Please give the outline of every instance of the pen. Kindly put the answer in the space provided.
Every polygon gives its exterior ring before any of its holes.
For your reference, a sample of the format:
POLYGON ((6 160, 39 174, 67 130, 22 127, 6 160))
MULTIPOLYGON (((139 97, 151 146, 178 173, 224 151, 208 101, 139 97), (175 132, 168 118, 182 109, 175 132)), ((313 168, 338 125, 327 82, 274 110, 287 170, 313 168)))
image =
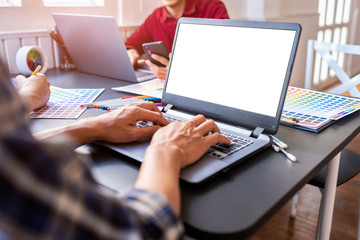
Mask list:
POLYGON ((282 118, 281 120, 281 124, 289 126, 295 126, 299 124, 297 123, 301 122, 296 118, 288 119, 290 118, 282 118))
POLYGON ((135 96, 124 96, 126 97, 121 97, 121 99, 126 99, 135 98, 135 96))
POLYGON ((297 161, 296 157, 292 154, 281 148, 279 148, 281 152, 283 152, 290 161, 295 162, 297 161))
POLYGON ((145 99, 149 99, 153 97, 150 96, 135 96, 135 98, 145 100, 145 99))
POLYGON ((272 135, 271 136, 273 139, 275 141, 281 146, 285 149, 289 146, 287 144, 276 137, 272 135))
POLYGON ((272 144, 272 147, 275 152, 279 152, 280 151, 279 147, 275 146, 277 145, 272 144))
POLYGON ((91 107, 100 109, 105 110, 109 112, 111 112, 111 109, 109 107, 102 105, 91 103, 93 104, 81 104, 80 107, 91 107))
POLYGON ((41 67, 41 65, 38 65, 31 75, 32 76, 33 76, 40 71, 41 67))
POLYGON ((81 104, 80 107, 89 107, 94 105, 94 103, 84 103, 86 104, 81 104))
POLYGON ((284 149, 275 141, 274 142, 274 143, 279 149, 282 153, 286 155, 286 156, 290 161, 295 162, 297 161, 296 157, 292 154, 288 152, 284 149))

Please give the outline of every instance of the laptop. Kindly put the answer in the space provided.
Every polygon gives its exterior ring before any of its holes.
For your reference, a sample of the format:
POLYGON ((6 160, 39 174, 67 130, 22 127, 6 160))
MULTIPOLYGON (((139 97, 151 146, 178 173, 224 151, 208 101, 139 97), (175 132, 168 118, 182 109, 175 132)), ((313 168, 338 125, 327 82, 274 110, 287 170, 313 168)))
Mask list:
MULTIPOLYGON (((219 144, 213 146, 197 162, 181 170, 181 178, 187 182, 196 184, 201 183, 222 172, 226 172, 230 168, 271 145, 272 141, 268 134, 275 134, 278 128, 297 48, 301 30, 301 25, 294 23, 266 22, 189 18, 180 18, 178 23, 162 99, 164 118, 186 120, 198 114, 202 114, 216 122, 222 133, 232 139, 232 143, 230 147, 219 144)), ((148 139, 126 144, 117 144, 101 143, 114 150, 139 161, 143 160, 146 147, 150 144, 148 139)))
POLYGON ((115 20, 113 17, 105 16, 77 15, 52 13, 52 16, 68 50, 78 70, 82 72, 126 81, 136 83, 156 78, 150 70, 138 69, 135 71, 128 56, 126 48, 115 20))

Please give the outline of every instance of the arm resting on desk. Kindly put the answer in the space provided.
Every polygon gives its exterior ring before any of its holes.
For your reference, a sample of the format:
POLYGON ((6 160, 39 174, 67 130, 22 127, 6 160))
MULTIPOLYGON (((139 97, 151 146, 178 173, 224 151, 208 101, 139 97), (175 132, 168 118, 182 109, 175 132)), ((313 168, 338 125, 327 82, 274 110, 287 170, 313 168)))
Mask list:
POLYGON ((81 120, 73 124, 37 134, 37 137, 43 139, 56 135, 66 133, 76 140, 78 144, 84 144, 96 140, 100 140, 112 142, 128 142, 137 140, 155 134, 147 151, 135 187, 140 189, 144 189, 164 195, 167 198, 177 214, 180 212, 180 198, 179 179, 180 169, 193 163, 201 157, 210 146, 218 142, 230 144, 230 140, 219 134, 219 129, 212 120, 206 120, 204 116, 200 115, 189 121, 183 122, 175 122, 166 127, 160 127, 169 123, 164 119, 154 103, 145 102, 138 104, 128 105, 115 111, 92 118, 81 120), (136 122, 140 120, 156 122, 158 125, 142 128, 136 128, 136 122), (209 135, 210 132, 214 133, 209 135))
POLYGON ((108 113, 95 117, 83 119, 69 125, 36 133, 35 136, 40 140, 42 140, 60 134, 66 134, 73 138, 77 142, 78 146, 97 140, 118 143, 132 142, 142 138, 151 136, 162 126, 168 124, 168 121, 163 118, 162 115, 155 104, 150 102, 142 102, 144 103, 128 105, 124 107, 108 113), (141 120, 144 121, 152 121, 158 125, 149 126, 144 128, 136 128, 136 122, 141 120))
POLYGON ((135 187, 148 190, 159 193, 164 194, 178 215, 180 211, 180 192, 179 181, 180 169, 197 161, 205 152, 209 147, 219 142, 226 144, 230 144, 230 140, 220 134, 218 128, 212 120, 206 120, 204 116, 199 115, 189 121, 185 122, 174 122, 156 132, 152 139, 151 143, 146 152, 144 161, 141 167, 138 178, 135 184, 135 187), (209 135, 210 132, 214 133, 209 135))

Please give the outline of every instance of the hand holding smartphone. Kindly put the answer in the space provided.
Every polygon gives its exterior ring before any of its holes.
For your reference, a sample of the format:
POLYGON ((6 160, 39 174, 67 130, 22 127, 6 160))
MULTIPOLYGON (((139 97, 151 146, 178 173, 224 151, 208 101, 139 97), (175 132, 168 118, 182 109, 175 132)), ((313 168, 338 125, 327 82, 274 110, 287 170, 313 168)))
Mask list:
POLYGON ((142 46, 147 57, 151 62, 160 67, 166 67, 165 65, 156 60, 151 57, 151 54, 156 54, 163 57, 167 59, 169 59, 169 53, 167 49, 165 44, 161 41, 157 41, 159 42, 144 43, 142 46))

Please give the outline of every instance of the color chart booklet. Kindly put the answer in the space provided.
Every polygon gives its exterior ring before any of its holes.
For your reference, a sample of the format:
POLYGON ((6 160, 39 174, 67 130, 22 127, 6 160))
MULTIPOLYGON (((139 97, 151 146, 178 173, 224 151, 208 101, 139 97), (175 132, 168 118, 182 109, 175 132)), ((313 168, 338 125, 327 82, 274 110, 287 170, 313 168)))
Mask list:
POLYGON ((360 109, 360 99, 344 96, 332 94, 294 87, 289 86, 281 119, 281 124, 317 133, 319 132, 337 120, 342 118, 360 109))

